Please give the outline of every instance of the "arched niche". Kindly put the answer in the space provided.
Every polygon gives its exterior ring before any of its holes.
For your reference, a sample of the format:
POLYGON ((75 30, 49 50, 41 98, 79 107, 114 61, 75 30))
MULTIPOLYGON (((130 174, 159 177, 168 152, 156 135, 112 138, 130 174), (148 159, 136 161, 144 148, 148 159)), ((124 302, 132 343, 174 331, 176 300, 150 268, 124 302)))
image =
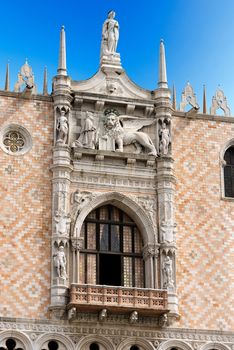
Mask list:
POLYGON ((138 347, 139 349, 140 350, 155 350, 154 346, 149 342, 148 341, 141 338, 135 337, 131 337, 127 339, 126 339, 119 344, 116 350, 129 350, 133 347, 138 347))
POLYGON ((33 350, 33 346, 31 341, 28 337, 28 336, 23 333, 17 331, 11 330, 7 331, 0 332, 0 347, 5 347, 5 342, 9 339, 13 339, 16 343, 16 347, 14 348, 22 348, 26 350, 33 350))
POLYGON ((193 350, 193 349, 190 344, 187 343, 179 340, 173 339, 175 340, 168 340, 164 342, 162 342, 159 346, 157 350, 169 350, 173 349, 182 350, 193 350))
POLYGON ((114 350, 115 348, 114 346, 109 339, 107 339, 104 337, 96 334, 94 335, 90 335, 85 337, 80 340, 76 346, 76 349, 74 350, 90 350, 90 346, 92 343, 96 343, 99 347, 99 350, 114 350))
MULTIPOLYGON (((80 239, 82 226, 87 216, 94 210, 105 205, 111 204, 110 205, 120 209, 130 217, 136 225, 141 235, 143 242, 143 251, 145 279, 145 288, 158 288, 158 283, 159 283, 156 271, 157 271, 157 258, 154 254, 157 237, 155 230, 155 225, 142 207, 132 199, 122 194, 115 192, 96 195, 94 198, 83 205, 78 211, 75 222, 72 240, 77 241, 80 239)), ((79 269, 80 263, 79 252, 73 250, 73 254, 72 258, 73 262, 72 279, 73 283, 80 283, 80 274, 79 269)), ((82 238, 81 240, 81 246, 82 244, 82 238)))
POLYGON ((151 220, 147 214, 139 204, 135 202, 130 198, 124 195, 117 192, 110 192, 112 193, 107 193, 96 196, 92 201, 87 203, 81 210, 77 215, 74 227, 74 236, 78 238, 80 235, 81 228, 84 221, 86 217, 91 211, 100 206, 107 204, 111 204, 122 210, 131 217, 136 224, 142 235, 144 245, 149 244, 154 244, 157 237, 153 224, 151 220))
POLYGON ((35 345, 34 350, 40 350, 44 349, 46 350, 50 349, 48 347, 49 342, 53 341, 57 343, 58 345, 58 350, 74 350, 74 345, 70 339, 64 335, 57 333, 48 333, 39 337, 36 341, 35 345))

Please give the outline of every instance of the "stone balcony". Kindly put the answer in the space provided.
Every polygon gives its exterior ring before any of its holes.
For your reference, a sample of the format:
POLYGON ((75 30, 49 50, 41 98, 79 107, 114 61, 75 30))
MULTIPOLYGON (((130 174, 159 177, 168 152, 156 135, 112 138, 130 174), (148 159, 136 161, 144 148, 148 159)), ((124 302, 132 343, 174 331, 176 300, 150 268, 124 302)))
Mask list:
POLYGON ((143 288, 122 287, 80 284, 72 284, 70 291, 70 300, 68 305, 68 309, 75 308, 81 312, 97 312, 105 308, 106 309, 111 312, 125 314, 136 310, 140 315, 153 316, 163 314, 168 312, 167 305, 167 290, 159 290, 143 288))

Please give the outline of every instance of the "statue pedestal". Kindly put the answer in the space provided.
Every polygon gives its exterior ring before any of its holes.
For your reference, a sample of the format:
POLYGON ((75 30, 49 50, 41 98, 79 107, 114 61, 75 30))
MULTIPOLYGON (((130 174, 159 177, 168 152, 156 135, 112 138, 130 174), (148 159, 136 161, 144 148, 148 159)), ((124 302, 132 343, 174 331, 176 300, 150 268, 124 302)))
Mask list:
POLYGON ((99 150, 102 150, 115 151, 115 141, 109 137, 105 138, 107 139, 99 138, 99 150))
POLYGON ((67 286, 63 285, 55 285, 51 287, 51 306, 57 305, 55 306, 62 305, 67 305, 68 299, 68 290, 67 286))
POLYGON ((118 53, 113 54, 105 55, 105 54, 101 56, 100 64, 101 68, 101 70, 105 72, 110 70, 114 70, 119 72, 123 71, 123 69, 121 65, 120 54, 118 53))

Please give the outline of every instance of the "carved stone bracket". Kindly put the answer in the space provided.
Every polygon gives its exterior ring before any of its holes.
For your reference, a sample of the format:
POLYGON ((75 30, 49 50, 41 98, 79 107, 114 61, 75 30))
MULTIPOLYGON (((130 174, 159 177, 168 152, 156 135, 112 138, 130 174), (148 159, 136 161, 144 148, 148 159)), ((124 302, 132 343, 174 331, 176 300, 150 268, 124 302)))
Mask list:
POLYGON ((159 254, 159 250, 157 245, 156 247, 154 244, 149 244, 143 247, 143 258, 145 261, 149 258, 153 257, 157 258, 159 254))
POLYGON ((84 242, 83 238, 73 238, 75 237, 71 238, 71 243, 72 251, 80 251, 82 248, 83 250, 84 242))

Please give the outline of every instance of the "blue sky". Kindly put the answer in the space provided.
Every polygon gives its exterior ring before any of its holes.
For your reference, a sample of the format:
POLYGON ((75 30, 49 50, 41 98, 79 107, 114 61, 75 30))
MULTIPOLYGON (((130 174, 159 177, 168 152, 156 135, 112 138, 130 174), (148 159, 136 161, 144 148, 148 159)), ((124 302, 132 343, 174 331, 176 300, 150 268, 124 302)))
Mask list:
POLYGON ((59 34, 61 25, 65 25, 67 45, 67 65, 69 75, 75 80, 87 79, 98 70, 101 38, 101 28, 109 10, 114 8, 120 27, 120 37, 117 51, 120 52, 122 64, 131 79, 144 88, 151 90, 155 89, 157 85, 159 41, 162 37, 165 42, 169 85, 175 84, 177 91, 177 101, 179 102, 182 90, 188 80, 192 84, 197 95, 200 106, 202 105, 202 94, 203 84, 207 85, 207 103, 210 107, 212 97, 219 83, 227 98, 234 116, 234 0, 228 0, 125 0, 89 0, 51 1, 47 0, 33 1, 19 1, 13 0, 9 2, 1 2, 0 38, 0 88, 4 87, 6 62, 10 61, 11 90, 17 78, 17 73, 27 56, 30 65, 32 66, 39 89, 41 92, 44 66, 47 66, 49 81, 56 73, 58 58, 59 34))

